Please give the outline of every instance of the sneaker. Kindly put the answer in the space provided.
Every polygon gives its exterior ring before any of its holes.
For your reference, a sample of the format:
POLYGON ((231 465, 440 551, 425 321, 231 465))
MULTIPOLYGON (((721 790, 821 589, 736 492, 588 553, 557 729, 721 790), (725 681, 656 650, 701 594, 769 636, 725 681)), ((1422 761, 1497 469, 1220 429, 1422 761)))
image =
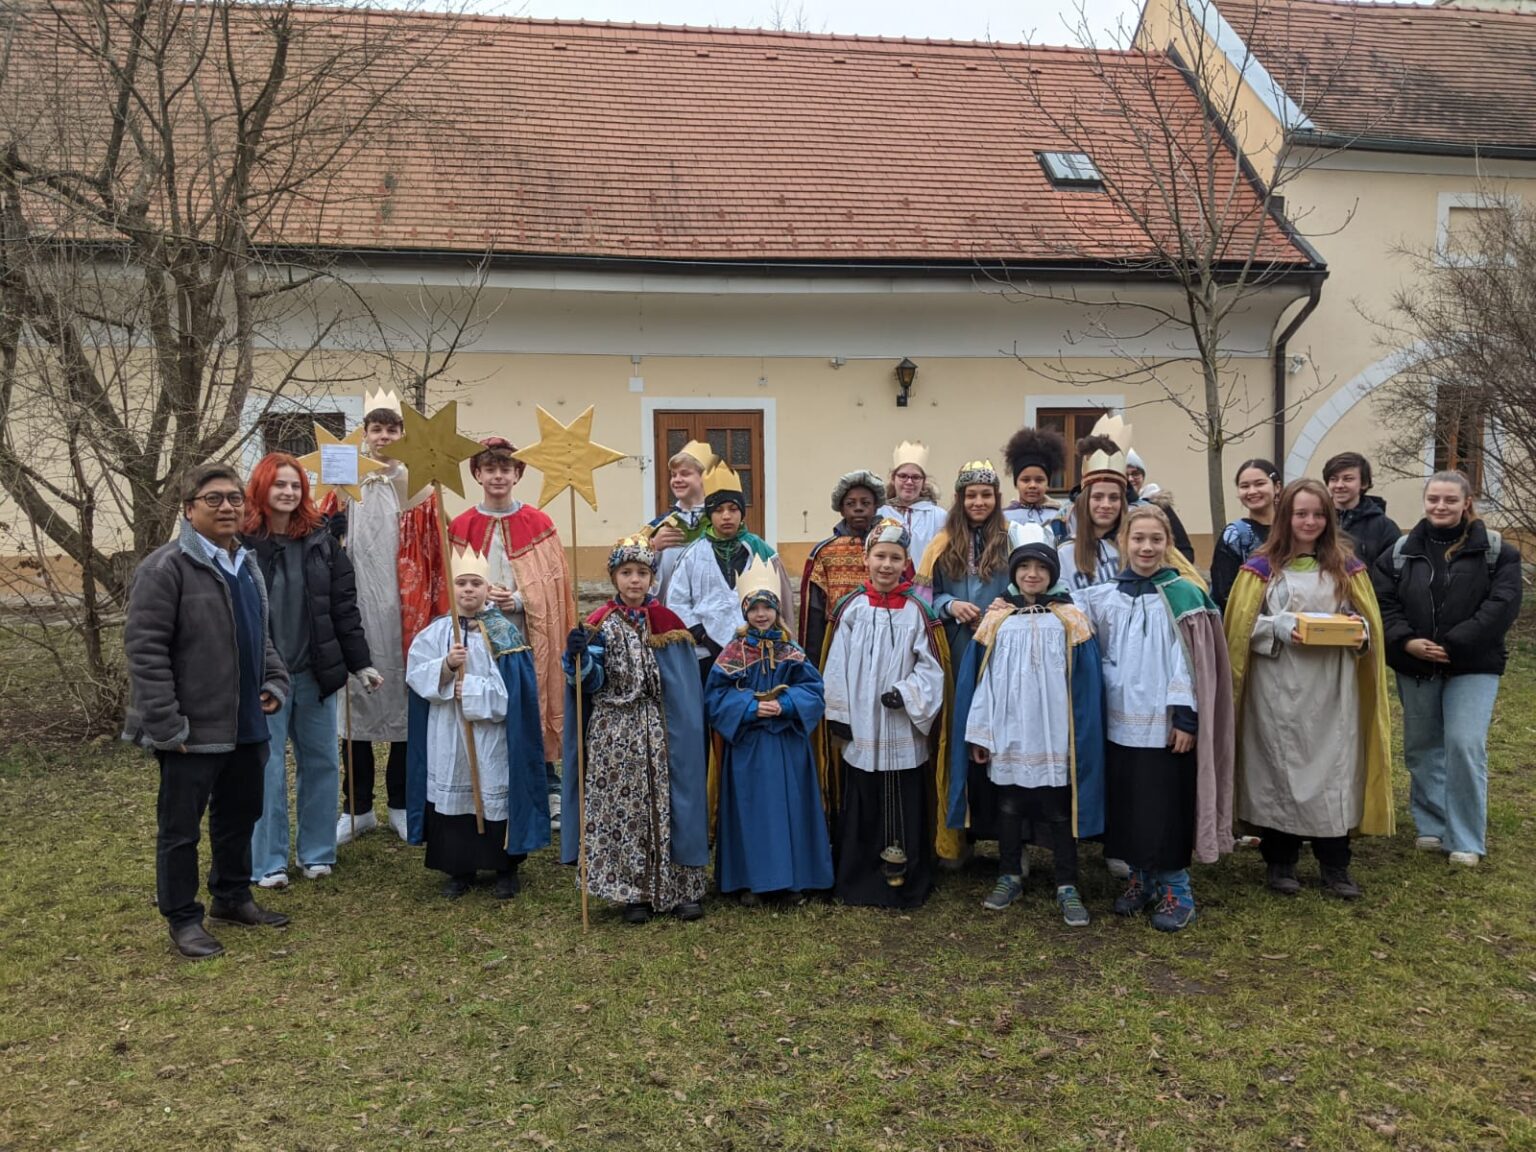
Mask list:
POLYGON ((305 865, 302 869, 302 874, 305 879, 310 880, 316 880, 321 878, 330 876, 333 870, 331 865, 323 864, 316 865, 305 865))
POLYGON ((354 816, 344 812, 338 819, 336 834, 337 845, 349 843, 354 839, 354 825, 356 835, 360 836, 378 826, 376 814, 370 811, 354 816))
POLYGON ((1462 866, 1473 867, 1479 865, 1480 859, 1478 853, 1469 852, 1452 852, 1447 856, 1450 863, 1462 866))
POLYGON ((1110 876, 1119 880, 1127 880, 1130 876, 1130 868, 1126 861, 1116 858, 1106 858, 1105 863, 1110 876))
POLYGON ((551 792, 548 796, 548 802, 551 831, 561 831, 562 795, 558 792, 551 792))
POLYGON ((1138 914, 1154 901, 1157 895, 1146 872, 1138 869, 1130 873, 1126 890, 1114 901, 1113 910, 1118 916, 1129 916, 1138 914))
POLYGON ((1324 889, 1328 893, 1345 900, 1356 900, 1362 896, 1362 891, 1351 875, 1347 867, 1337 867, 1323 866, 1321 870, 1321 878, 1324 889))
POLYGON ((1069 926, 1078 927, 1087 926, 1090 922, 1089 912, 1083 903, 1075 886, 1067 886, 1057 887, 1056 898, 1065 923, 1069 926))
POLYGON ((387 817, 388 825, 402 841, 408 840, 407 819, 406 809, 389 808, 387 817))
POLYGON ((444 883, 441 889, 441 894, 445 899, 456 900, 467 894, 470 890, 473 878, 454 875, 448 878, 444 883))
POLYGON ((1414 843, 1415 850, 1423 852, 1438 852, 1443 850, 1443 842, 1440 836, 1417 836, 1414 843))
POLYGON ((1160 898, 1151 918, 1153 926, 1159 931, 1174 932, 1184 929, 1196 919, 1196 911, 1192 894, 1186 892, 1177 892, 1173 886, 1169 885, 1164 887, 1160 898))
POLYGON ((508 900, 516 897, 520 891, 520 882, 516 870, 504 872, 497 872, 492 894, 496 900, 508 900))
POLYGON ((629 903, 623 908, 622 919, 626 924, 635 925, 641 925, 647 923, 650 917, 650 907, 643 903, 629 903))
POLYGON ((981 904, 984 909, 994 911, 1004 910, 1021 898, 1023 894, 1022 877, 1014 875, 1001 875, 993 889, 981 904))
POLYGON ((289 885, 289 878, 286 871, 279 870, 265 875, 257 882, 259 887, 263 889, 274 890, 286 889, 289 885))
POLYGON ((1267 886, 1273 892, 1286 896, 1295 896, 1299 894, 1301 887, 1293 864, 1270 863, 1267 867, 1267 886))

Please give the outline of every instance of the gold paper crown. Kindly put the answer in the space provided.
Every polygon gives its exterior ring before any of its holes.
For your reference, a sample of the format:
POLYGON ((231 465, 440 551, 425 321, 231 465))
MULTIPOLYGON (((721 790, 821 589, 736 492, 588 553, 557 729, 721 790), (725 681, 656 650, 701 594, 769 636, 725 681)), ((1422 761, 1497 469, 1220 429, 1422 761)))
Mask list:
POLYGON ((490 567, 488 555, 468 548, 461 549, 455 548, 451 560, 452 574, 455 580, 462 576, 478 576, 489 584, 490 580, 490 567))
POLYGON ((748 565, 737 577, 735 588, 740 602, 745 606, 750 597, 762 591, 772 595, 777 602, 781 593, 781 587, 777 572, 771 565, 754 554, 748 565))
POLYGON ((1000 484, 999 474, 990 460, 974 460, 965 464, 958 474, 956 482, 956 492, 962 491, 970 484, 989 484, 995 486, 1000 484))
POLYGON ((907 464, 914 465, 919 468, 926 474, 928 470, 929 450, 922 442, 902 441, 893 452, 893 471, 907 464))
POLYGON ((1091 431, 1091 435, 1103 435, 1114 441, 1123 454, 1131 449, 1133 434, 1133 426, 1124 422, 1122 416, 1106 414, 1100 417, 1091 431))
POLYGON ((397 392, 390 388, 381 388, 375 391, 365 389, 364 404, 363 410, 365 414, 380 409, 388 409, 399 415, 402 410, 401 400, 397 392))
POLYGON ((1130 449, 1133 427, 1117 415, 1113 416, 1106 414, 1097 421, 1090 435, 1109 437, 1119 450, 1112 454, 1097 450, 1090 454, 1083 464, 1082 483, 1085 486, 1097 478, 1118 479, 1122 484, 1126 483, 1127 453, 1130 449))
POLYGON ((671 459, 675 459, 679 455, 686 455, 697 462, 701 471, 707 471, 717 462, 718 458, 711 445, 705 442, 697 440, 691 440, 682 447, 671 459))
POLYGON ((722 461, 718 461, 707 470, 703 478, 703 489, 706 499, 717 492, 730 492, 741 493, 743 489, 739 475, 722 461))

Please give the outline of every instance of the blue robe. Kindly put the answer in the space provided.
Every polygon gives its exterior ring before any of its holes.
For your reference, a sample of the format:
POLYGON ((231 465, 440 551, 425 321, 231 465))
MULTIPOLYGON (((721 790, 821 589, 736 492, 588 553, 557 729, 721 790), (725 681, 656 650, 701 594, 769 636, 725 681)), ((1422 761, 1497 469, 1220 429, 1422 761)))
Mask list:
POLYGON ((721 652, 710 672, 704 695, 710 723, 725 743, 718 801, 716 879, 721 892, 815 891, 832 888, 834 879, 830 844, 811 738, 824 712, 823 683, 815 667, 780 629, 766 635, 746 630, 721 652), (758 694, 774 691, 784 713, 772 718, 757 718, 758 694))
MULTIPOLYGON (((1102 837, 1105 817, 1104 702, 1100 656, 1096 638, 1089 636, 1075 645, 1070 644, 1075 777, 1072 781, 1076 797, 1077 824, 1073 834, 1080 839, 1102 837)), ((953 829, 966 829, 971 798, 968 793, 973 771, 984 778, 985 768, 971 764, 964 732, 982 667, 989 650, 988 642, 970 643, 955 676, 953 716, 957 725, 949 749, 951 766, 946 822, 953 829)))
MULTIPOLYGON (((670 779, 672 863, 688 867, 706 867, 709 861, 708 805, 702 691, 692 637, 675 614, 650 597, 645 607, 650 619, 651 649, 661 674, 670 779)), ((572 661, 568 655, 562 658, 566 682, 565 712, 563 734, 562 813, 569 835, 561 834, 561 863, 577 864, 579 839, 575 832, 578 811, 578 742, 585 739, 585 731, 578 735, 572 661)), ((602 648, 593 645, 583 671, 583 726, 591 720, 594 693, 602 686, 602 648)), ((584 625, 591 636, 600 621, 614 607, 609 603, 592 615, 584 625)))
MULTIPOLYGON (((512 623, 494 607, 481 613, 494 647, 497 665, 508 693, 506 724, 509 761, 506 765, 478 764, 478 772, 504 771, 508 773, 508 820, 506 850, 509 855, 526 855, 551 844, 547 781, 537 686, 530 648, 512 623)), ((425 843, 425 815, 428 771, 426 736, 430 703, 416 693, 408 690, 408 736, 406 778, 407 841, 415 846, 425 843)))

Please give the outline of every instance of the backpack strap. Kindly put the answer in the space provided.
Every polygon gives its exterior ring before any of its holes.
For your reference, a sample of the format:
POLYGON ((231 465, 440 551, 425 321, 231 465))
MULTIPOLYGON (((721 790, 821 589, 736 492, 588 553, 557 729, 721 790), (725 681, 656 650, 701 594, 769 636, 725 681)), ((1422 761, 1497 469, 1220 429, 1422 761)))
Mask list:
POLYGON ((1408 537, 1405 533, 1395 541, 1392 548, 1392 565, 1394 577, 1400 578, 1404 565, 1404 548, 1408 537))
MULTIPOLYGON (((1502 550, 1502 535, 1497 529, 1485 528, 1488 545, 1485 555, 1485 561, 1490 577, 1495 572, 1502 550)), ((1400 578, 1404 563, 1404 549, 1407 538, 1406 534, 1399 537, 1392 548, 1392 564, 1394 576, 1400 578)))

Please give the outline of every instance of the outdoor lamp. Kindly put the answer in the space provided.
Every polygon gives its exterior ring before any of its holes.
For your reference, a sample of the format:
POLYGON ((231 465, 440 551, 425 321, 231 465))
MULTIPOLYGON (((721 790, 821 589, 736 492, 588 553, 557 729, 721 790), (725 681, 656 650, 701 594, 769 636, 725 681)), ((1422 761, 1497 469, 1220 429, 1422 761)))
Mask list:
POLYGON ((894 370, 900 393, 897 398, 897 406, 902 407, 908 406, 910 392, 917 373, 917 365, 909 358, 904 357, 896 366, 894 370))

